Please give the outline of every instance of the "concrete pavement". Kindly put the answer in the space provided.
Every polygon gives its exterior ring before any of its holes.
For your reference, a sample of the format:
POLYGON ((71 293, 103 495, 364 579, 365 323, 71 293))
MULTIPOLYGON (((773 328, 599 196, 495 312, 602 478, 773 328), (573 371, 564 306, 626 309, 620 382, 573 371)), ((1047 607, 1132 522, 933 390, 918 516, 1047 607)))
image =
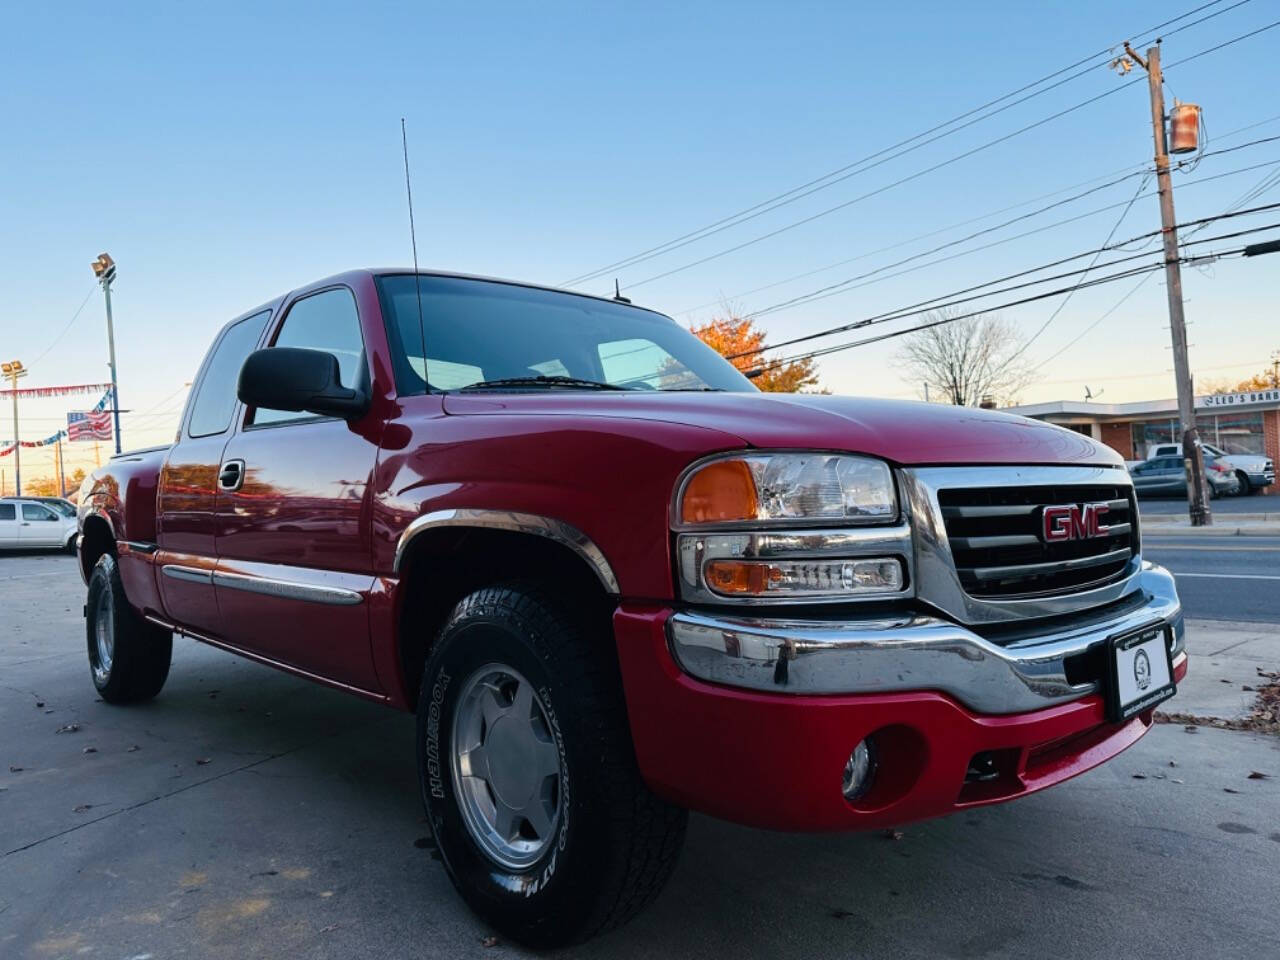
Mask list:
MULTIPOLYGON (((0 557, 0 585, 7 609, 0 647, 0 956, 18 958, 442 957, 520 955, 509 945, 484 946, 490 933, 460 904, 432 853, 418 801, 412 755, 412 719, 185 640, 176 641, 173 672, 160 698, 145 707, 115 708, 97 701, 85 663, 80 583, 68 557, 0 557)), ((1018 957, 1254 958, 1280 953, 1275 911, 1280 875, 1280 738, 1211 729, 1159 726, 1121 758, 1058 788, 1020 801, 906 828, 901 840, 870 836, 797 836, 750 830, 695 816, 674 881, 654 907, 627 928, 564 955, 574 957, 1018 957)), ((1193 678, 1171 707, 1212 701, 1204 659, 1232 665, 1273 655, 1274 633, 1256 626, 1192 623, 1193 678)))

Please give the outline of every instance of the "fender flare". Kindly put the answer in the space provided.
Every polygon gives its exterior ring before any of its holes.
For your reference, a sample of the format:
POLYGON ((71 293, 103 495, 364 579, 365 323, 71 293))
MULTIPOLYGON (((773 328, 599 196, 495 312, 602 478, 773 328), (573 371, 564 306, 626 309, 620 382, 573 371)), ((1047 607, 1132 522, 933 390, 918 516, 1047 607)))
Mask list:
POLYGON ((541 536, 570 549, 592 569, 607 593, 616 596, 620 594, 618 581, 603 551, 585 534, 574 526, 552 517, 515 511, 487 509, 455 508, 427 513, 413 520, 399 537, 396 548, 393 569, 398 575, 411 543, 419 535, 428 530, 441 527, 468 527, 494 529, 541 536))

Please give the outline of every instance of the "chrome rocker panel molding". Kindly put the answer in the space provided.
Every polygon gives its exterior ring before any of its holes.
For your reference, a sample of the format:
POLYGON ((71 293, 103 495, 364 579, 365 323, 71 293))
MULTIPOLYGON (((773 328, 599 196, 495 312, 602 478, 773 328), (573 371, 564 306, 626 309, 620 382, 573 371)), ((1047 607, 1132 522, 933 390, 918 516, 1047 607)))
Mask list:
POLYGON ((1172 575, 1162 568, 1147 563, 1136 580, 1147 601, 1104 622, 1082 615, 1087 623, 1000 646, 959 625, 939 618, 909 614, 861 620, 809 621, 720 616, 679 610, 668 619, 667 630, 672 653, 684 672, 704 681, 765 692, 796 695, 875 694, 932 690, 947 694, 967 707, 982 714, 1013 714, 1076 700, 1097 691, 1098 683, 1071 684, 1067 679, 1065 661, 1123 631, 1158 622, 1172 626, 1175 655, 1184 650, 1183 617, 1172 575))
POLYGON ((903 468, 899 472, 904 499, 908 505, 915 536, 915 596, 962 623, 989 624, 1068 614, 1106 605, 1134 591, 1142 573, 1141 556, 1135 556, 1115 581, 1096 587, 1052 596, 1017 598, 971 597, 962 586, 954 564, 937 492, 949 488, 979 488, 1060 485, 1132 485, 1127 471, 1120 467, 1092 466, 1009 466, 903 468))
POLYGON ((179 564, 163 564, 160 569, 163 575, 171 579, 187 582, 198 583, 207 585, 212 583, 213 569, 192 567, 179 564))
POLYGON ((589 537, 575 527, 557 519, 540 515, 505 510, 456 508, 427 513, 415 519, 402 533, 397 543, 393 571, 398 574, 409 546, 415 537, 427 530, 440 527, 470 527, 494 529, 541 536, 568 548, 588 564, 609 594, 618 595, 621 591, 616 577, 603 552, 589 537))

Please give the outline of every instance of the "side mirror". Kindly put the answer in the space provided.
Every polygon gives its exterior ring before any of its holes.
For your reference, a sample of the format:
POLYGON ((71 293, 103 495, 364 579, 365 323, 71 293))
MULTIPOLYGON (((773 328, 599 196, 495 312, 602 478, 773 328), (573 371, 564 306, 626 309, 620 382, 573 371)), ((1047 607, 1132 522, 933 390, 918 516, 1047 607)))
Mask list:
POLYGON ((363 391, 342 386, 337 357, 324 351, 287 347, 277 347, 253 351, 243 364, 238 381, 237 394, 240 400, 250 406, 278 410, 306 412, 351 420, 363 415, 369 407, 369 398, 363 391))

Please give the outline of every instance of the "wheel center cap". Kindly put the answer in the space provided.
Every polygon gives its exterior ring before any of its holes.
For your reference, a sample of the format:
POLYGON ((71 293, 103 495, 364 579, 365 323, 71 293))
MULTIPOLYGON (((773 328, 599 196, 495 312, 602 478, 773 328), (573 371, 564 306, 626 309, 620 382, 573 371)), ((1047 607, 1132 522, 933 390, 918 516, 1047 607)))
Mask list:
POLYGON ((526 806, 538 784, 534 754, 535 743, 531 723, 526 719, 502 717, 495 722, 484 742, 489 765, 489 783, 499 800, 513 809, 519 810, 526 806))

